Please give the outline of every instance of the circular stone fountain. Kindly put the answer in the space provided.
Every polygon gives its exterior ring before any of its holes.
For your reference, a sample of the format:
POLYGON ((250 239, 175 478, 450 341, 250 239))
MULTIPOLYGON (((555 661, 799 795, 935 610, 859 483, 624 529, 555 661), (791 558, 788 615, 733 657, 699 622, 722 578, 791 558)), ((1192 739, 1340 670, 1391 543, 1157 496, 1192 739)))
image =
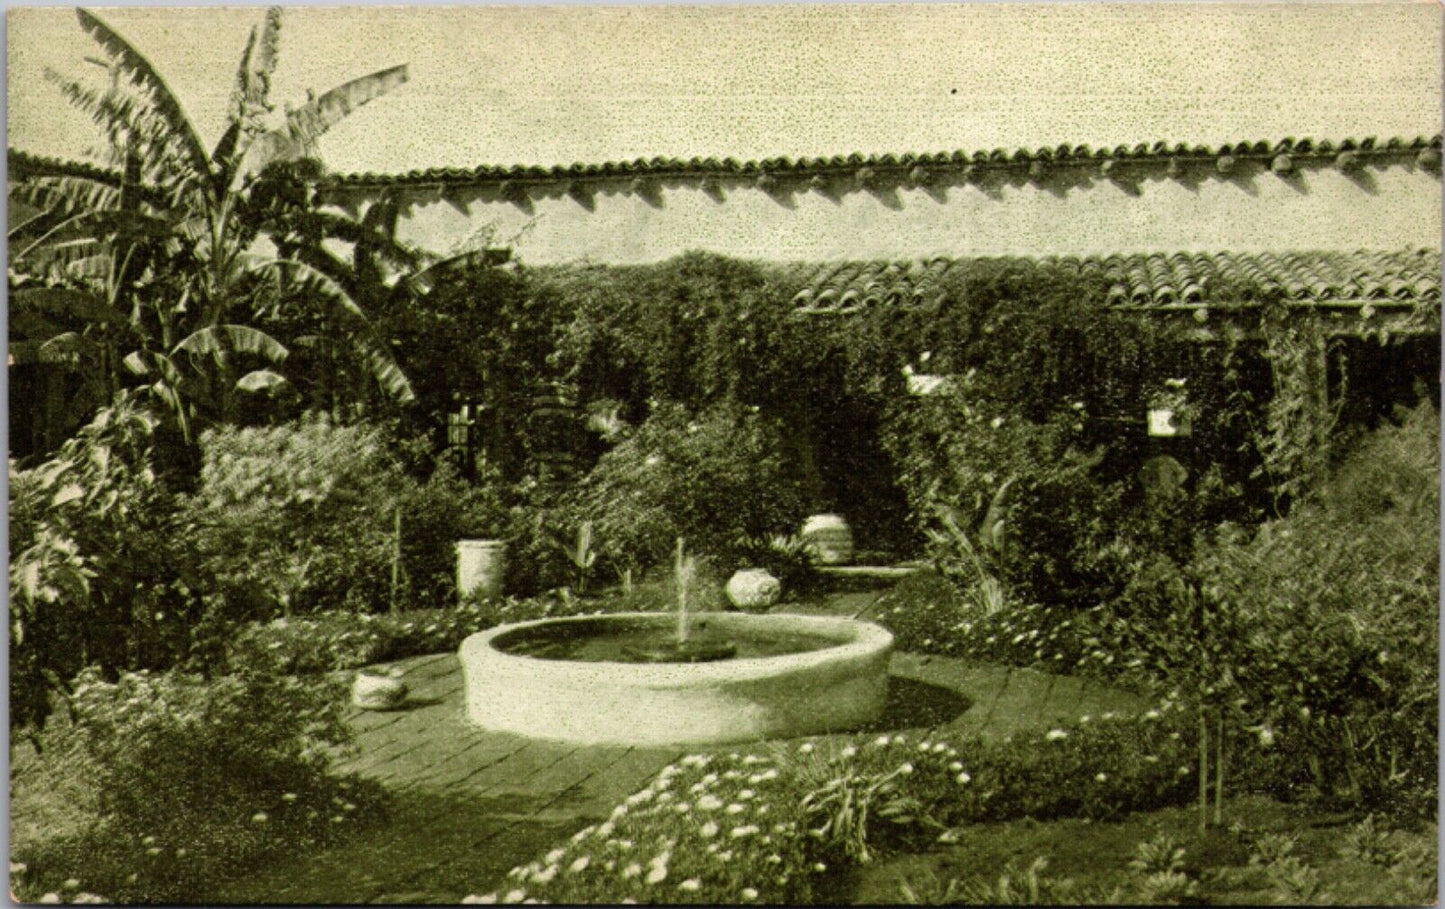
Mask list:
POLYGON ((726 743, 814 734, 851 728, 879 717, 885 704, 892 635, 874 624, 849 619, 793 615, 699 614, 693 618, 691 632, 676 652, 675 618, 660 613, 624 613, 615 615, 541 620, 502 626, 467 637, 460 650, 470 720, 487 729, 579 743, 649 745, 726 743))

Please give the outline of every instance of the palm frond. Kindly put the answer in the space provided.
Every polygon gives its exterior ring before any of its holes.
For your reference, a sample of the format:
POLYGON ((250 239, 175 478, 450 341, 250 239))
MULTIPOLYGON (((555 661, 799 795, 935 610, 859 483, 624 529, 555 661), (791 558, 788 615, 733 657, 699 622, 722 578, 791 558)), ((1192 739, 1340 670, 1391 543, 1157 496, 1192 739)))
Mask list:
POLYGON ((102 323, 118 320, 122 317, 97 295, 69 288, 57 287, 38 287, 19 290, 10 295, 11 318, 15 318, 18 312, 30 311, 38 314, 55 315, 86 321, 102 323))
POLYGON ((76 12, 81 25, 101 46, 123 74, 146 94, 153 108, 164 120, 177 139, 191 168, 200 173, 210 173, 207 157, 195 128, 184 112, 176 96, 147 59, 123 37, 91 12, 78 8, 76 12))
POLYGON ((415 402, 415 394, 408 379, 390 351, 386 347, 383 341, 370 331, 355 331, 352 337, 352 343, 364 361, 369 372, 387 394, 399 403, 408 404, 415 402))
POLYGON ((407 65, 400 65, 357 78, 308 101, 306 105, 288 112, 286 126, 260 135, 247 152, 247 160, 242 169, 246 173, 258 172, 273 161, 316 156, 316 141, 354 110, 408 81, 407 65))
POLYGON ((88 176, 51 175, 26 179, 11 187, 10 199, 59 215, 68 215, 99 209, 118 208, 120 199, 120 184, 118 178, 114 184, 88 176))
POLYGON ((283 376, 269 369, 259 369, 250 372, 240 378, 236 383, 236 389, 246 392, 256 392, 273 389, 288 384, 288 380, 283 376))
POLYGON ((198 356, 215 356, 228 352, 234 352, 258 355, 275 364, 284 361, 289 353, 284 345, 266 333, 253 327, 235 324, 222 324, 199 329, 176 345, 175 352, 198 356))

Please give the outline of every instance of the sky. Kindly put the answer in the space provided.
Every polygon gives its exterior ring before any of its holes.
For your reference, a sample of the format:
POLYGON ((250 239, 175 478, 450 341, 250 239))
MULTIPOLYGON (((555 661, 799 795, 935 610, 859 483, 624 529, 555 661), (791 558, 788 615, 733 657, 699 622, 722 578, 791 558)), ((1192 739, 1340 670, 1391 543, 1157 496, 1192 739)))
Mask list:
MULTIPOLYGON (((296 102, 375 69, 407 62, 412 81, 354 114, 320 141, 323 160, 333 172, 395 172, 439 166, 588 163, 658 156, 764 157, 894 153, 1174 141, 1210 144, 1258 139, 1433 135, 1441 130, 1441 6, 1430 2, 1357 4, 1015 4, 678 7, 288 7, 271 99, 296 102)), ((77 157, 99 142, 94 129, 44 78, 45 67, 95 80, 105 74, 82 60, 98 51, 68 8, 10 9, 7 18, 9 147, 46 155, 77 157)), ((145 53, 167 79, 208 145, 220 137, 237 60, 261 8, 108 9, 99 14, 145 53)))

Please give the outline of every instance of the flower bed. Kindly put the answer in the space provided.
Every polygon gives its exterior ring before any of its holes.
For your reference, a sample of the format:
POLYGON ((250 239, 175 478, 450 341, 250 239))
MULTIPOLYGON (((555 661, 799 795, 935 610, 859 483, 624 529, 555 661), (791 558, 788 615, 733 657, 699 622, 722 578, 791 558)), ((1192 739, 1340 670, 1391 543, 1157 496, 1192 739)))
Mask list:
POLYGON ((513 869, 497 892, 467 898, 472 903, 541 901, 575 903, 804 903, 818 896, 824 872, 871 860, 878 852, 944 840, 961 824, 1025 816, 1110 818, 1132 810, 1183 801, 1193 788, 1188 727, 1168 708, 1137 718, 1114 717, 997 742, 941 736, 914 739, 905 734, 855 737, 772 747, 768 753, 689 754, 615 808, 606 822, 583 830, 536 861, 513 869))

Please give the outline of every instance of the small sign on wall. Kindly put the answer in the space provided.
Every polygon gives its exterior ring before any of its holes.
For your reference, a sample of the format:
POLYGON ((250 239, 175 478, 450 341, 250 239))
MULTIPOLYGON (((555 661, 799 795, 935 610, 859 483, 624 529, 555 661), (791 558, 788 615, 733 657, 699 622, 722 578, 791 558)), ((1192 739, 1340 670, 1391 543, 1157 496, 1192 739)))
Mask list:
POLYGON ((1167 408, 1158 408, 1148 410, 1148 435, 1152 437, 1164 437, 1189 436, 1192 430, 1191 421, 1186 413, 1167 408))
POLYGON ((1189 436, 1192 430, 1191 409, 1187 402, 1186 380, 1181 378, 1173 378, 1165 381, 1161 392, 1152 396, 1147 412, 1148 435, 1152 437, 1166 437, 1189 436))

